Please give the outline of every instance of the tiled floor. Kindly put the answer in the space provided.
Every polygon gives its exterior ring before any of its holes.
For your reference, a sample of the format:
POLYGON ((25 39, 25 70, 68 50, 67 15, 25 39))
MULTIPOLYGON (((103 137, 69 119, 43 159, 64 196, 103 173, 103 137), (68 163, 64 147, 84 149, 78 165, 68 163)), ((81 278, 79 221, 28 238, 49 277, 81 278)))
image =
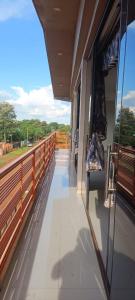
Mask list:
POLYGON ((42 195, 41 200, 37 202, 37 206, 31 217, 32 220, 26 232, 23 235, 21 243, 25 242, 24 246, 21 245, 15 256, 10 276, 4 288, 2 300, 9 300, 13 299, 20 300, 26 299, 27 300, 101 300, 106 299, 105 293, 98 265, 90 233, 88 224, 81 197, 76 192, 75 182, 76 178, 73 168, 69 164, 69 153, 65 150, 56 152, 56 165, 46 208, 44 204, 44 189, 42 195))

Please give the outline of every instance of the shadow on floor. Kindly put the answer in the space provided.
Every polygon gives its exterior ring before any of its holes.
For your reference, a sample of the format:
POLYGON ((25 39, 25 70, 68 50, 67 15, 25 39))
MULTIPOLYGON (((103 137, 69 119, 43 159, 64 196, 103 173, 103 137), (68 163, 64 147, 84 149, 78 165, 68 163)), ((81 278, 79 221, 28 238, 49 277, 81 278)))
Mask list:
POLYGON ((51 274, 53 280, 59 280, 59 294, 56 300, 83 300, 81 299, 88 300, 90 299, 95 300, 105 300, 106 298, 97 262, 95 256, 93 244, 90 237, 90 233, 88 229, 82 228, 79 232, 77 237, 76 244, 75 248, 71 251, 67 252, 67 254, 62 257, 54 266, 51 274))

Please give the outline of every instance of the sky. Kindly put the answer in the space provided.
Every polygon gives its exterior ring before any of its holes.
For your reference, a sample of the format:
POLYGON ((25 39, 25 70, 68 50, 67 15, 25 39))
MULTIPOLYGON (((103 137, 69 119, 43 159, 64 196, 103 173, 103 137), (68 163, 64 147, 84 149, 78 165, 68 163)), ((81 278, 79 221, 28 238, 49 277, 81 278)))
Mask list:
POLYGON ((53 95, 50 75, 45 46, 45 43, 42 28, 31 0, 0 0, 0 102, 6 101, 14 105, 16 114, 18 120, 36 118, 50 122, 56 121, 56 122, 68 124, 70 123, 70 103, 58 100, 54 100, 53 95))
POLYGON ((127 30, 127 34, 124 34, 121 41, 120 56, 119 77, 118 84, 118 88, 117 109, 117 117, 121 108, 121 99, 122 87, 123 85, 123 89, 122 106, 124 108, 129 108, 134 114, 135 112, 135 75, 134 77, 135 71, 135 63, 133 57, 134 59, 135 47, 135 20, 128 25, 127 30), (123 68, 124 64, 124 59, 125 61, 125 68, 123 68), (125 49, 125 43, 126 45, 126 52, 125 49), (124 77, 123 74, 123 69, 124 71, 124 77), (121 79, 125 78, 124 79, 124 80, 121 79))

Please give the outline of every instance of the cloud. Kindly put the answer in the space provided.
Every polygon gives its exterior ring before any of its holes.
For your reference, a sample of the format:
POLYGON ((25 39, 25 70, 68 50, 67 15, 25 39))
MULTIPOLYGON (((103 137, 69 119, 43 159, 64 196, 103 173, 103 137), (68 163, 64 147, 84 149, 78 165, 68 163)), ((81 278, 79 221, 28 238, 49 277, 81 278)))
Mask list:
POLYGON ((8 93, 8 92, 4 90, 0 90, 0 101, 4 101, 8 99, 10 99, 10 93, 8 93))
POLYGON ((133 112, 135 113, 135 90, 129 90, 127 94, 123 96, 123 104, 122 102, 123 107, 127 107, 128 108, 133 112))
POLYGON ((30 0, 0 0, 0 22, 3 22, 8 20, 12 18, 23 18, 21 17, 27 16, 32 13, 33 7, 33 6, 30 0))
POLYGON ((127 95, 126 95, 122 98, 125 100, 130 100, 134 99, 135 101, 135 90, 132 90, 128 91, 127 95))
POLYGON ((11 94, 7 93, 7 99, 6 96, 6 92, 4 91, 5 92, 0 91, 0 101, 3 101, 3 96, 5 101, 9 102, 10 104, 14 105, 17 117, 19 120, 26 119, 37 118, 41 120, 46 120, 47 122, 51 122, 55 121, 61 123, 69 124, 70 122, 70 118, 71 104, 67 102, 59 100, 54 100, 53 95, 52 86, 50 85, 48 86, 43 87, 36 89, 34 89, 28 92, 23 89, 22 87, 14 86, 11 89, 11 94))
POLYGON ((130 112, 131 110, 135 115, 135 107, 128 107, 130 108, 130 112))
POLYGON ((128 28, 135 29, 135 21, 134 21, 128 25, 128 28))
POLYGON ((126 94, 123 98, 124 102, 124 105, 128 106, 135 107, 135 90, 132 90, 128 91, 127 96, 126 94))

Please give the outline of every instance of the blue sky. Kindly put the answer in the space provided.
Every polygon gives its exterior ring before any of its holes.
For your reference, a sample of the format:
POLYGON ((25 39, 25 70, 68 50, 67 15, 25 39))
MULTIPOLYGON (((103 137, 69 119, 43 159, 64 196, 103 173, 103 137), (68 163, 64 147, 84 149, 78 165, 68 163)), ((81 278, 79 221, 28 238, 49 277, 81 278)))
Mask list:
POLYGON ((52 87, 47 58, 43 33, 42 29, 31 0, 0 0, 0 37, 1 41, 0 52, 0 70, 1 74, 0 79, 0 101, 8 101, 14 105, 17 116, 18 119, 29 118, 38 118, 49 122, 54 121, 58 121, 62 123, 70 123, 70 103, 65 102, 53 99, 52 87))
POLYGON ((117 117, 121 108, 121 104, 123 108, 124 107, 128 108, 133 112, 135 113, 135 62, 134 58, 135 48, 135 20, 127 26, 127 33, 123 35, 122 42, 121 40, 120 57, 119 74, 118 87, 117 108, 117 117), (124 85, 123 82, 123 74, 124 58, 125 60, 125 64, 124 81, 124 85), (123 85, 123 91, 122 104, 121 101, 121 97, 122 87, 123 85), (125 49, 125 41, 126 43, 126 52, 125 49), (127 43, 126 41, 127 38, 127 43))
POLYGON ((126 54, 125 51, 125 43, 126 33, 123 37, 121 44, 121 53, 120 57, 123 58, 122 61, 122 66, 120 63, 119 83, 118 90, 119 91, 118 96, 118 107, 120 110, 121 104, 120 106, 121 100, 120 94, 121 96, 122 83, 123 83, 121 79, 123 78, 122 71, 123 73, 123 65, 124 65, 123 61, 124 57, 124 52, 125 54, 125 71, 124 76, 123 95, 122 106, 125 107, 129 107, 131 111, 133 111, 135 114, 135 60, 132 58, 134 58, 135 48, 135 21, 134 21, 128 26, 127 31, 127 37, 126 50, 126 54))

